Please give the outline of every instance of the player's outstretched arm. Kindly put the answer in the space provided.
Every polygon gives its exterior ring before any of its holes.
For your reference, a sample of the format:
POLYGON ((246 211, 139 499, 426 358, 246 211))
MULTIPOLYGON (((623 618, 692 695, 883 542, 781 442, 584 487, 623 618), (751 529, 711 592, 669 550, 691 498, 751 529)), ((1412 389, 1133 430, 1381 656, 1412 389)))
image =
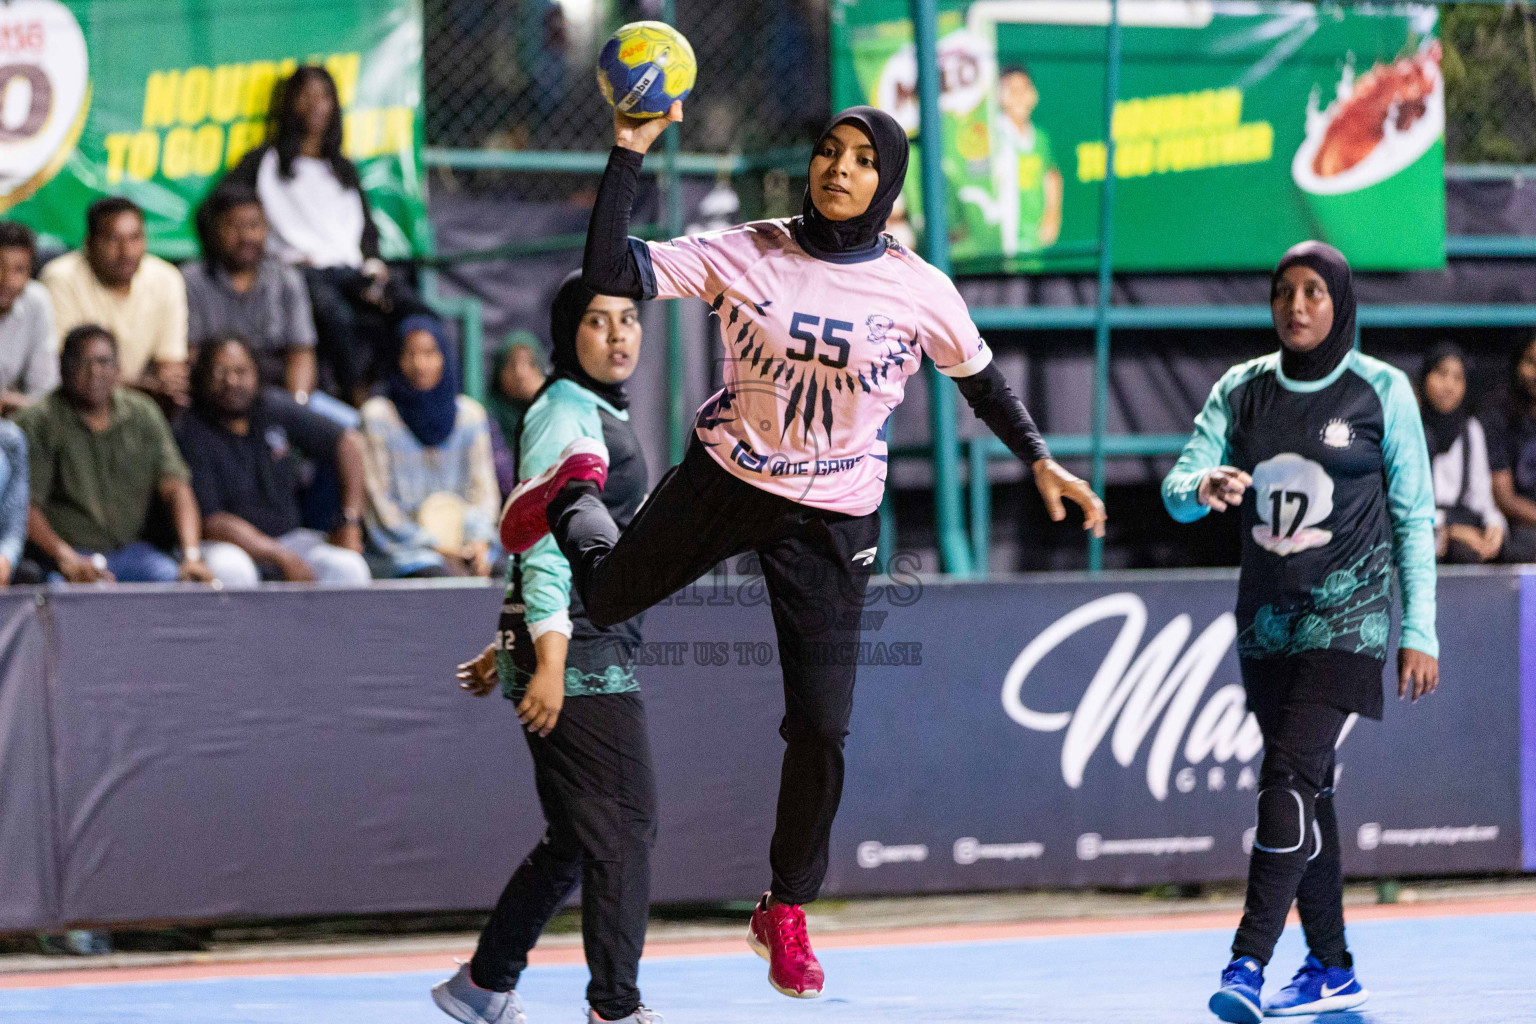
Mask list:
POLYGON ((1031 467, 1037 487, 1053 521, 1063 521, 1066 515, 1063 499, 1071 501, 1083 509, 1084 528, 1099 537, 1103 537, 1106 515, 1103 503, 1087 484, 1054 461, 1032 417, 1023 403, 1011 390, 1004 375, 991 361, 974 374, 954 378, 963 396, 974 412, 1014 454, 1031 467))
POLYGON ((682 121, 682 103, 674 102, 666 117, 641 120, 614 112, 615 147, 611 152, 600 185, 589 224, 583 259, 583 283, 598 294, 644 299, 655 297, 654 281, 648 281, 632 245, 645 244, 629 237, 630 216, 638 189, 643 155, 669 124, 682 121))

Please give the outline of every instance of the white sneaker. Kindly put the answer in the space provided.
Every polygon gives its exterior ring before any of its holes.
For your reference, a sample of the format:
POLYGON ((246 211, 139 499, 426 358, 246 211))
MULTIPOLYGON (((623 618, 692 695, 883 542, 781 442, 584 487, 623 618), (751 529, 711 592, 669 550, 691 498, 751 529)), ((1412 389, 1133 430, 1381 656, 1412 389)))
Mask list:
POLYGON ((608 1021, 600 1016, 588 1006, 586 1016, 586 1024, 664 1024, 664 1017, 642 1005, 631 1014, 616 1021, 608 1021))
POLYGON ((437 1006, 446 1014, 464 1024, 528 1024, 523 1005, 516 991, 496 992, 479 988, 471 979, 469 964, 464 962, 453 976, 433 987, 432 997, 437 1006))

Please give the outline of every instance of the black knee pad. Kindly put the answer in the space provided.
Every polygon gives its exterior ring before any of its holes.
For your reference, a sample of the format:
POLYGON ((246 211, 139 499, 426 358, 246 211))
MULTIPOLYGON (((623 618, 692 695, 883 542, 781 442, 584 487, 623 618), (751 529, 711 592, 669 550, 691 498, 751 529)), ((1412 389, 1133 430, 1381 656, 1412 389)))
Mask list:
POLYGON ((1254 849, 1272 853, 1291 854, 1306 850, 1310 855, 1315 841, 1320 843, 1315 834, 1313 796, 1288 786, 1281 785, 1265 787, 1258 794, 1258 819, 1254 842, 1254 849))

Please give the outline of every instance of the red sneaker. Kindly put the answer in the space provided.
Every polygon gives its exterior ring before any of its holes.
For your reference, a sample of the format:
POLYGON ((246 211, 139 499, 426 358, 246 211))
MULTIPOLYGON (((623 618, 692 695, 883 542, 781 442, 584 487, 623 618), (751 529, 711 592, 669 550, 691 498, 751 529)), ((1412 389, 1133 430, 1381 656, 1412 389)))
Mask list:
POLYGON ((509 496, 502 511, 499 530, 502 544, 510 553, 521 554, 549 532, 546 516, 547 507, 567 482, 574 480, 592 480, 601 488, 605 484, 608 468, 605 447, 598 440, 582 437, 571 442, 562 452, 556 463, 548 469, 518 485, 509 496))
POLYGON ((769 983, 779 993, 796 998, 813 998, 820 995, 824 984, 824 971, 809 944, 804 913, 800 906, 773 903, 766 893, 753 911, 748 938, 749 947, 769 963, 769 983))

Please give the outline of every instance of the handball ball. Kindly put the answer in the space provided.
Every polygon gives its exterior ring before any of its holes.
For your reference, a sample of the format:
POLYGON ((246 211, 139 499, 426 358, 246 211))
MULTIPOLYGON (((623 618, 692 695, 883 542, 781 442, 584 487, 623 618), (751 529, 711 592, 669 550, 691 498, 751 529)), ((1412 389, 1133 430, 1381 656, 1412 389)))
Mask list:
POLYGON ((696 82, 696 59, 691 46, 684 36, 666 23, 655 21, 641 21, 623 25, 604 45, 598 60, 597 79, 604 98, 619 112, 635 118, 648 119, 665 115, 673 102, 685 99, 696 82))

